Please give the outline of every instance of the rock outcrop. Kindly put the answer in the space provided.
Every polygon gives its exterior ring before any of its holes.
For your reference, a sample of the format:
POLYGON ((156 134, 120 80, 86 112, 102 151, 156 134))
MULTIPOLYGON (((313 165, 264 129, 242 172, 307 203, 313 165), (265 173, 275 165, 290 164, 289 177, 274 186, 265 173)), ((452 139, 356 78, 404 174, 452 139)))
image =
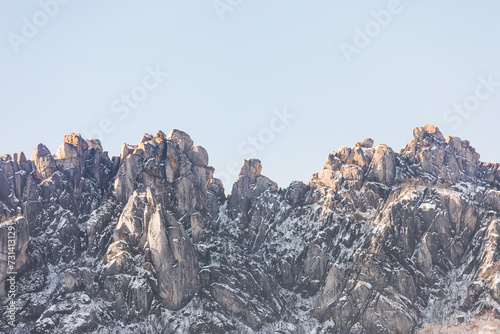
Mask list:
POLYGON ((135 190, 124 209, 113 233, 113 243, 109 246, 106 257, 110 267, 108 271, 114 273, 116 269, 120 274, 130 272, 132 266, 137 266, 137 259, 133 260, 133 254, 145 253, 144 262, 150 257, 156 275, 160 300, 169 309, 177 310, 183 307, 199 292, 200 286, 198 258, 190 238, 184 228, 170 212, 163 212, 161 205, 157 205, 150 188, 146 188, 148 192, 140 194, 135 190))
POLYGON ((396 166, 395 155, 392 149, 382 144, 381 144, 376 147, 371 160, 368 173, 368 178, 376 182, 384 183, 391 186, 396 176, 396 166))
POLYGON ((46 146, 40 143, 36 148, 32 156, 32 160, 35 168, 36 174, 41 180, 46 179, 52 175, 56 169, 56 165, 54 159, 46 146))
POLYGON ((71 132, 53 156, 44 144, 38 145, 30 161, 21 153, 0 156, 0 291, 2 308, 9 302, 5 289, 9 230, 16 229, 16 328, 0 319, 0 332, 29 333, 289 333, 415 333, 422 327, 446 319, 447 324, 461 324, 487 311, 494 317, 500 318, 500 163, 483 162, 467 140, 444 136, 436 126, 427 125, 413 129, 413 139, 398 153, 370 138, 330 153, 322 169, 306 184, 297 180, 284 189, 262 174, 261 160, 246 159, 228 197, 205 150, 181 130, 144 134, 137 145, 122 144, 120 156, 110 158, 100 142, 71 132))
POLYGON ((246 219, 252 200, 262 194, 267 190, 272 191, 277 191, 278 187, 276 183, 265 176, 261 175, 262 166, 260 160, 256 159, 252 159, 248 160, 245 160, 239 174, 237 182, 233 186, 231 194, 228 201, 228 207, 233 218, 236 218, 240 213, 244 219, 246 219))
POLYGON ((432 125, 426 125, 423 127, 416 127, 413 132, 414 139, 402 150, 401 154, 408 158, 411 163, 418 167, 420 173, 425 173, 438 178, 445 182, 454 184, 460 181, 470 181, 478 176, 479 162, 480 155, 471 147, 468 141, 463 141, 457 137, 444 137, 438 128, 432 125))
POLYGON ((177 310, 185 306, 197 293, 200 288, 199 281, 199 268, 197 256, 191 242, 182 225, 179 224, 173 215, 168 213, 164 216, 160 206, 158 206, 151 219, 148 231, 148 242, 151 252, 151 256, 157 275, 161 300, 167 308, 177 310))

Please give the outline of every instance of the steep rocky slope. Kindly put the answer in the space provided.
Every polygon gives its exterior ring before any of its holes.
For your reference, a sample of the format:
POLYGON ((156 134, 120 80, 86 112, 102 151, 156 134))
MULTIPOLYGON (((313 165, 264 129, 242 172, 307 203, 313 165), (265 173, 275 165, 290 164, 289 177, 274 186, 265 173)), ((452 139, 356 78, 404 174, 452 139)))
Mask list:
POLYGON ((146 134, 138 145, 123 145, 120 157, 109 158, 97 139, 84 140, 78 133, 66 136, 54 156, 43 144, 37 146, 30 161, 22 153, 0 157, 0 292, 2 304, 0 332, 13 333, 416 333, 422 325, 444 321, 459 325, 489 310, 496 316, 500 316, 500 164, 483 163, 469 142, 456 137, 444 137, 437 127, 427 125, 413 130, 413 139, 400 153, 368 139, 330 153, 324 166, 308 184, 294 182, 284 189, 262 174, 260 160, 245 160, 238 178, 227 198, 221 181, 215 178, 206 150, 181 131, 173 130, 168 136, 160 131, 154 136, 146 134), (8 325, 8 232, 14 228, 17 234, 16 253, 16 327, 8 325))

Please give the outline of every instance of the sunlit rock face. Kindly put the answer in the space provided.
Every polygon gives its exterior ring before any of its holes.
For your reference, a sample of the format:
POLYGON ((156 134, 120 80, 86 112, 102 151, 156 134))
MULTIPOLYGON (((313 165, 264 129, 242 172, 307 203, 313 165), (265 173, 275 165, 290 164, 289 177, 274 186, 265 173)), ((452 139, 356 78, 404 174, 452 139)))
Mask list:
POLYGON ((500 319, 500 239, 500 164, 483 162, 468 141, 442 134, 436 126, 427 125, 413 129, 413 139, 399 152, 370 138, 334 150, 308 184, 297 181, 282 189, 268 177, 260 159, 244 160, 235 185, 223 185, 210 163, 208 152, 183 131, 175 129, 168 133, 144 134, 137 144, 123 143, 119 156, 110 158, 98 140, 71 133, 63 138, 63 144, 52 154, 44 144, 37 145, 30 161, 22 152, 0 157, 0 296, 6 306, 6 259, 9 229, 16 229, 17 328, 13 329, 0 318, 0 332, 33 333, 416 333, 423 326, 444 320, 457 325, 488 310, 500 319))

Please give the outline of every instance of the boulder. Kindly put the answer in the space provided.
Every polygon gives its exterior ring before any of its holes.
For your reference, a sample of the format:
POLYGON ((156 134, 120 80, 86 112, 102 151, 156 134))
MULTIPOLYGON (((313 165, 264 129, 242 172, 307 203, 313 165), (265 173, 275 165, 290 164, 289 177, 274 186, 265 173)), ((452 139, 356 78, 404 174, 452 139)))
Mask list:
POLYGON ((361 147, 366 148, 372 148, 374 143, 374 140, 370 138, 366 138, 366 140, 365 138, 361 144, 361 147))
POLYGON ((337 172, 327 169, 322 169, 318 174, 318 182, 322 185, 335 190, 333 191, 337 191, 339 190, 343 180, 342 174, 341 172, 337 172))
POLYGON ((209 159, 207 151, 202 147, 200 146, 194 146, 192 150, 188 152, 188 156, 191 162, 197 166, 204 167, 208 166, 209 159))
POLYGON ((186 153, 190 151, 193 147, 193 141, 188 134, 182 131, 175 129, 173 129, 169 134, 166 139, 172 142, 177 146, 178 146, 181 151, 186 153))
POLYGON ((56 164, 64 168, 81 168, 83 161, 80 154, 75 146, 71 144, 67 143, 63 143, 58 149, 56 153, 56 164))
POLYGON ((86 142, 88 145, 88 149, 89 151, 93 149, 98 151, 102 154, 100 155, 104 154, 104 151, 101 144, 100 140, 92 138, 93 139, 86 140, 86 142))
POLYGON ((335 155, 335 152, 331 153, 331 155, 330 153, 324 166, 323 169, 327 169, 331 170, 336 171, 340 170, 342 163, 340 159, 335 155))
POLYGON ((413 129, 413 135, 415 142, 419 142, 425 139, 426 136, 431 136, 440 141, 445 141, 445 139, 439 128, 433 125, 428 124, 421 127, 417 127, 413 129))
POLYGON ((71 132, 69 135, 64 136, 63 141, 65 143, 67 143, 73 145, 77 150, 78 154, 82 155, 81 154, 88 149, 88 143, 82 138, 80 134, 76 134, 71 132))
POLYGON ((364 177, 363 171, 361 167, 354 165, 346 165, 342 166, 341 171, 343 179, 348 180, 363 181, 363 177, 364 177))
POLYGON ((348 147, 342 146, 337 150, 336 155, 340 161, 344 164, 347 164, 352 149, 348 147))
POLYGON ((367 138, 361 142, 357 142, 355 145, 355 147, 366 148, 372 148, 374 143, 373 139, 369 138, 367 138))

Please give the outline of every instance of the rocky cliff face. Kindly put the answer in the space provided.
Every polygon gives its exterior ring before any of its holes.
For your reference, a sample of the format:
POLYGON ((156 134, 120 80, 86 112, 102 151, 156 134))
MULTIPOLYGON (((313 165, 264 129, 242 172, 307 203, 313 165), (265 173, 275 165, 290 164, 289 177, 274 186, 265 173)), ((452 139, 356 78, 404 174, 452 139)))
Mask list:
POLYGON ((433 322, 464 323, 488 310, 495 316, 500 316, 500 164, 483 163, 469 142, 456 137, 444 137, 437 127, 428 125, 413 130, 413 140, 398 154, 387 146, 368 139, 330 153, 324 166, 308 184, 294 182, 285 189, 261 174, 262 166, 258 159, 245 160, 238 179, 227 197, 209 162, 207 150, 194 144, 190 136, 180 130, 153 135, 145 134, 138 145, 123 145, 120 157, 110 158, 97 139, 84 140, 78 133, 66 136, 54 156, 43 144, 37 146, 30 161, 22 153, 0 157, 0 292, 2 304, 1 333, 397 333, 416 333, 420 327, 433 322), (7 324, 7 279, 8 231, 16 229, 16 327, 7 324))

